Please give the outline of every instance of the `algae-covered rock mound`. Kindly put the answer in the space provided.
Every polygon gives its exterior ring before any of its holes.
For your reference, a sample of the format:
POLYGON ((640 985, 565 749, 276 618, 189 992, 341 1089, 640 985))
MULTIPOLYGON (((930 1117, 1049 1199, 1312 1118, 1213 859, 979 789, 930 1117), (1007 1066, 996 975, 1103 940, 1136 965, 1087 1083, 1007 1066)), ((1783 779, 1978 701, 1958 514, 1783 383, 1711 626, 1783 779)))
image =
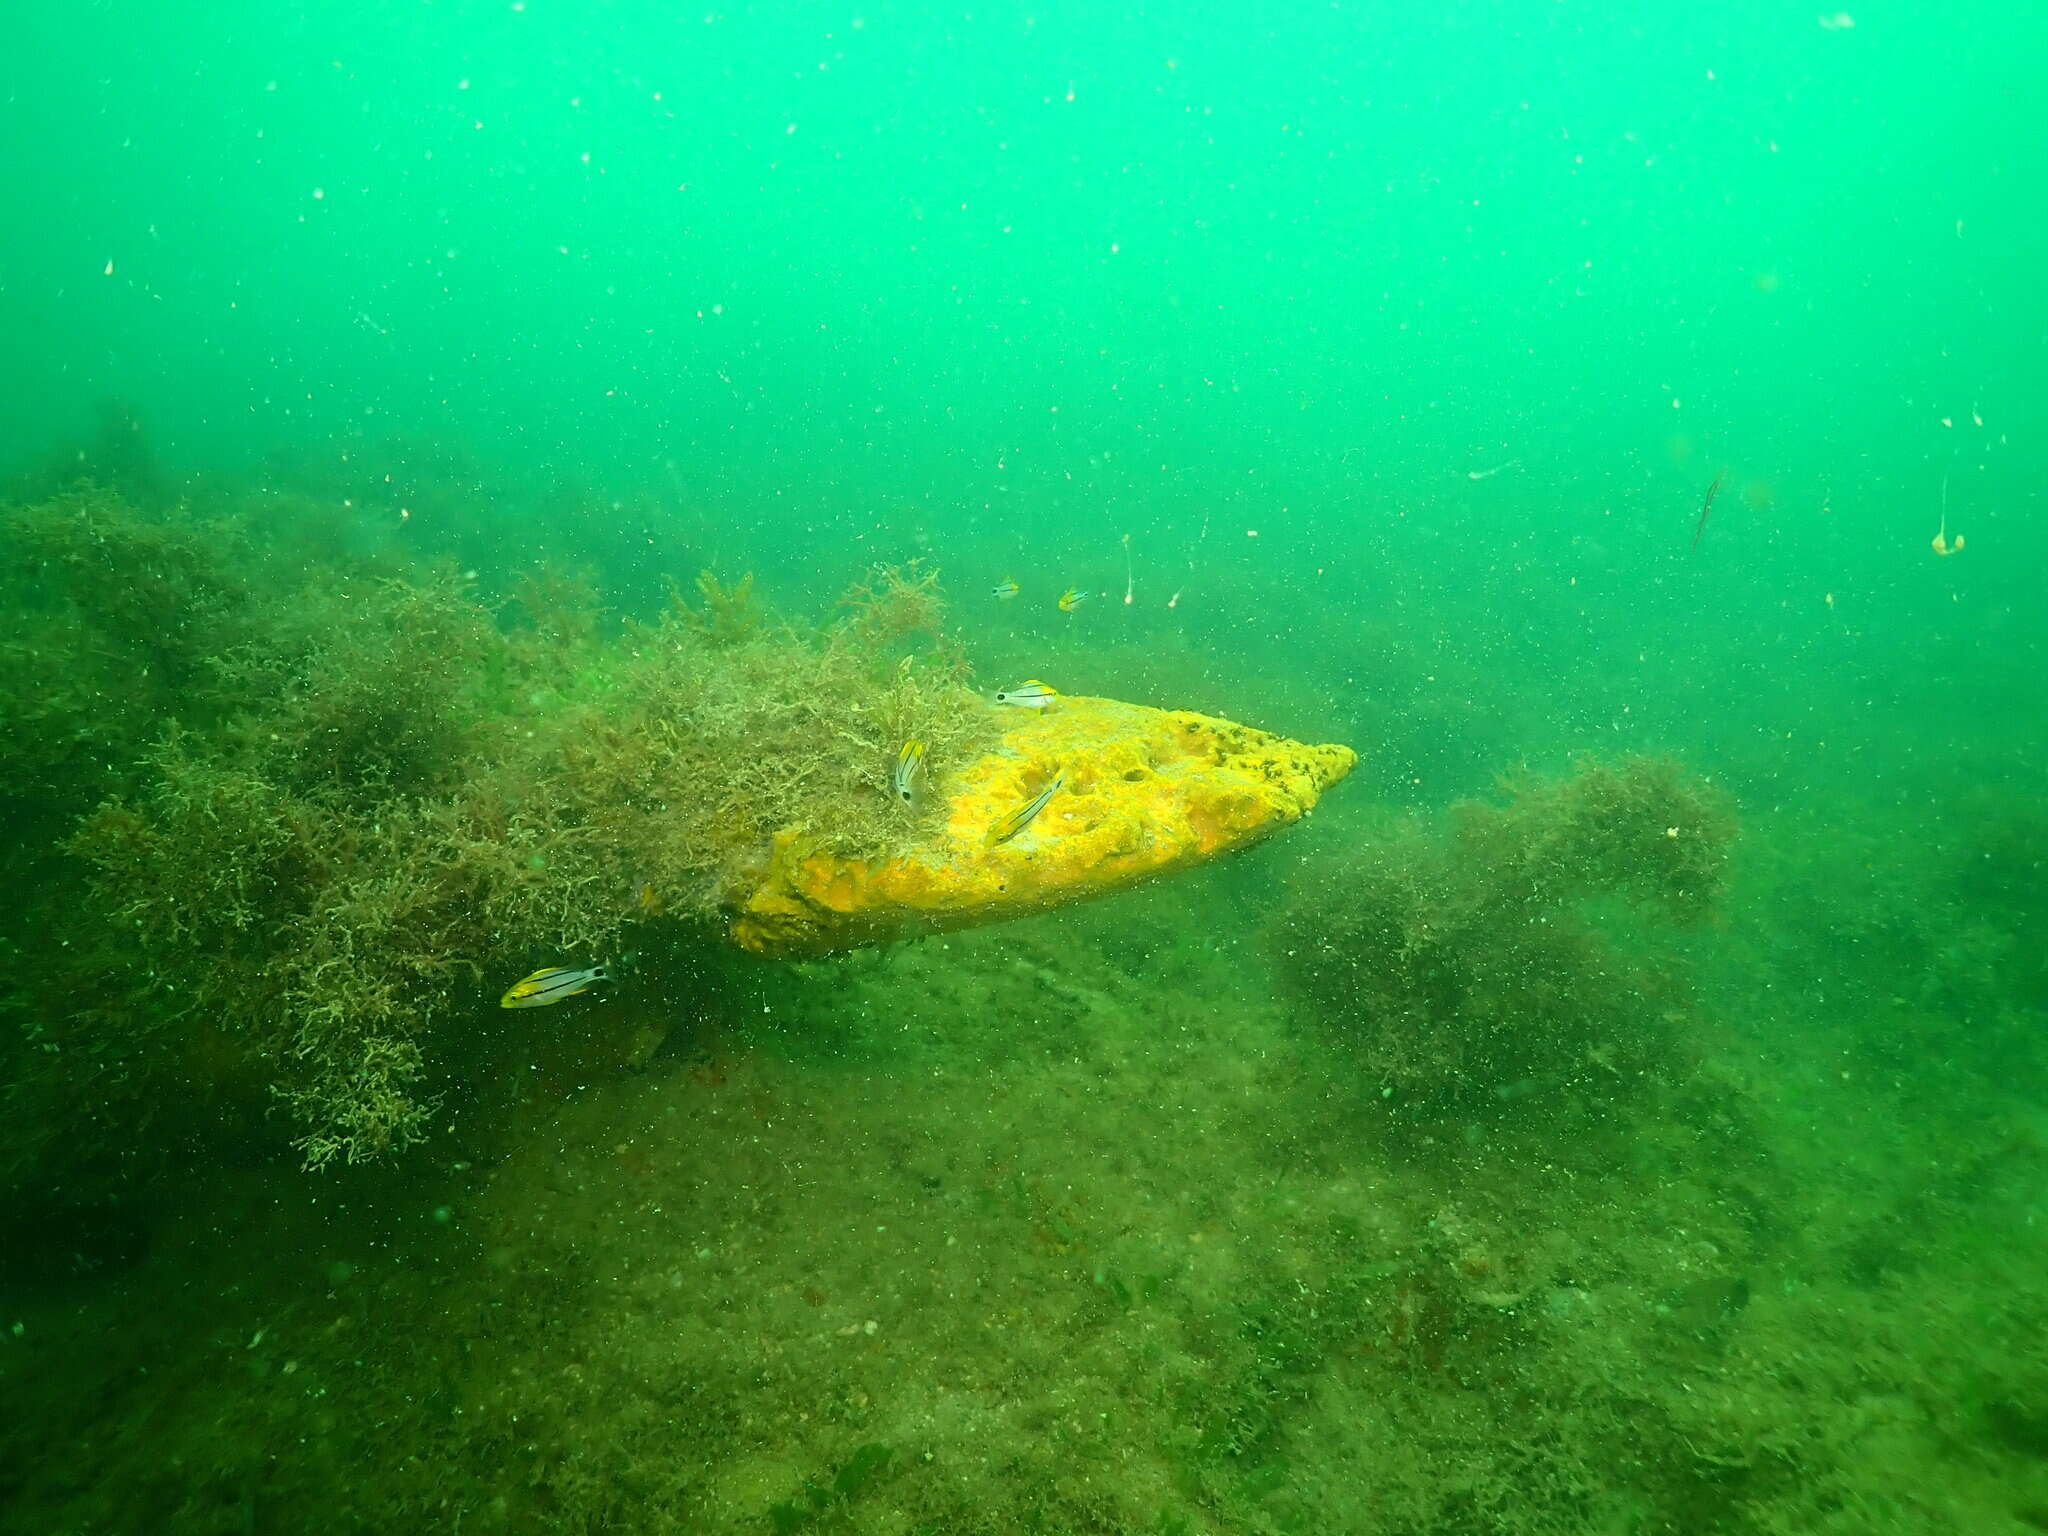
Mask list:
POLYGON ((0 1034, 0 1194, 63 1182, 89 1157, 115 1168, 136 1164, 139 1125, 164 1145, 290 1137, 310 1166, 377 1159, 415 1144, 458 1102, 473 1129, 503 1122, 542 1061, 641 1060, 670 1028, 716 1012, 727 930, 757 953, 804 953, 1019 914, 1208 857, 1298 817, 1353 759, 1201 717, 1074 699, 1041 713, 993 704, 976 687, 929 567, 877 567, 856 580, 824 621, 779 620, 739 581, 703 574, 659 613, 605 623, 594 590, 571 572, 527 571, 493 594, 461 567, 391 561, 377 573, 283 556, 270 522, 243 508, 141 510, 89 488, 36 506, 0 509, 0 652, 35 659, 30 690, 0 757, 22 894, 0 936, 38 963, 12 968, 0 1006, 23 1026, 0 1034), (619 983, 536 1016, 507 1017, 497 1001, 520 976, 552 968, 607 968, 619 983), (890 770, 900 761, 923 771, 907 801, 890 770))
POLYGON ((826 952, 918 933, 994 922, 1105 893, 1240 848, 1303 816, 1357 761, 1342 745, 1309 745, 1213 717, 1094 698, 1060 698, 1044 710, 1021 710, 995 750, 951 772, 941 822, 917 843, 885 859, 849 858, 791 831, 777 836, 761 882, 739 907, 731 936, 746 949, 769 955, 826 952))
POLYGON ((1597 1121, 1602 1106, 1688 1073, 1697 1033, 1679 933, 1714 919, 1738 822, 1730 795, 1672 759, 1632 757, 1614 763, 1586 760, 1564 777, 1511 780, 1504 802, 1461 801, 1444 816, 1387 814, 1363 857, 1350 855, 1296 883, 1296 898, 1275 927, 1277 958, 1314 1014, 1351 1047, 1386 1114, 1417 1125, 1579 1115, 1597 1121))

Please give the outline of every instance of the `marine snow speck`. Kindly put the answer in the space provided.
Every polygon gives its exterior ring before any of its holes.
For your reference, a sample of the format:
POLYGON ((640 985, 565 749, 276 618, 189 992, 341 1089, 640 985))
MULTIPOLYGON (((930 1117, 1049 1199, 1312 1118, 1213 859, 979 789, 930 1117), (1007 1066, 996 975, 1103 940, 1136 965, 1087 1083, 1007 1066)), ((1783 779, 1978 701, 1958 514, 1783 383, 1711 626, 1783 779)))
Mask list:
POLYGON ((600 966, 578 969, 555 967, 536 970, 513 985, 501 998, 501 1008, 512 1009, 548 1006, 584 992, 594 984, 612 980, 608 966, 600 966))

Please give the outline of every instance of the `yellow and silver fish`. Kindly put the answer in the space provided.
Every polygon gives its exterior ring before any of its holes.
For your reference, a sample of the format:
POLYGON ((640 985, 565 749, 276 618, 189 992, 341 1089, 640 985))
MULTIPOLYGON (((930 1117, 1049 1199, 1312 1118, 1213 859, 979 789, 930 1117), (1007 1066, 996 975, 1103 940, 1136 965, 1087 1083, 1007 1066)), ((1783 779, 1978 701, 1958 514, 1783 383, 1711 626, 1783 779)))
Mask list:
POLYGON ((1032 823, 1064 785, 1065 777, 1063 772, 1058 775, 1030 801, 1001 817, 989 827, 985 837, 985 847, 996 847, 1013 839, 1032 823))
POLYGON ((1007 601, 1017 596, 1020 590, 1019 584, 1013 579, 1006 579, 992 588, 992 595, 999 600, 1007 601))
POLYGON ((1009 689, 997 691, 994 696, 995 703, 1033 709, 1046 709, 1058 699, 1057 691, 1040 680, 1032 679, 1009 689))
POLYGON ((511 1009, 547 1006, 584 992, 596 983, 612 980, 608 966, 599 966, 579 969, 553 967, 536 970, 513 985, 501 998, 501 1008, 511 1009))
POLYGON ((1070 613, 1089 600, 1092 595, 1077 588, 1070 587, 1060 597, 1057 604, 1060 611, 1070 613))
POLYGON ((898 755, 892 775, 892 792, 901 805, 909 807, 914 803, 916 781, 923 768, 927 752, 926 744, 918 739, 905 742, 898 755))

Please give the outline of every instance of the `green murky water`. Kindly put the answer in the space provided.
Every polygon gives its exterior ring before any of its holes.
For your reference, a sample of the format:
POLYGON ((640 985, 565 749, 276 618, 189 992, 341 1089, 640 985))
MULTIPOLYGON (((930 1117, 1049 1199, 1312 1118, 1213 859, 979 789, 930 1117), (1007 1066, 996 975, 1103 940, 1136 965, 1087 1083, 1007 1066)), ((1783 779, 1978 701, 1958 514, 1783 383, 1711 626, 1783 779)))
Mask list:
POLYGON ((179 10, 114 2, 19 17, 0 89, 0 336, 0 860, 0 1531, 1725 1533, 2018 1532, 2048 1528, 2048 1372, 2044 722, 2042 161, 2026 131, 2048 40, 2034 12, 1538 5, 920 9, 513 3, 179 10), (885 850, 888 764, 906 734, 933 741, 937 784, 988 743, 987 692, 1026 679, 1356 747, 1361 765, 1302 823, 1223 863, 1040 917, 799 962, 740 956, 721 933, 773 830, 885 850), (611 961, 615 979, 549 1009, 495 1006, 525 971, 611 961))

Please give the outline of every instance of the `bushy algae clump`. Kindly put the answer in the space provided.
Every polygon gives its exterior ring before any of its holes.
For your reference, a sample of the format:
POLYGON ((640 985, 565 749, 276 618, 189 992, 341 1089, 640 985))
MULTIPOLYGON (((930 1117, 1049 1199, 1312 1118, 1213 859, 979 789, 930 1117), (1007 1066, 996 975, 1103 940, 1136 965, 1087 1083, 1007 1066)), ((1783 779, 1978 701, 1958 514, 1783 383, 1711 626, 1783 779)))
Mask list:
POLYGON ((111 492, 82 485, 38 503, 0 511, 0 720, 0 810, 16 828, 74 814, 110 790, 169 719, 213 720, 224 703, 212 685, 207 659, 249 639, 253 620, 249 576, 257 558, 242 527, 211 517, 145 515, 111 492))
POLYGON ((1506 804, 1460 803, 1441 828, 1416 816, 1395 820, 1344 871, 1310 881, 1281 928, 1285 965, 1320 1013, 1349 1039, 1392 1108, 1425 1118, 1455 1111, 1502 1113, 1524 1099, 1551 1105, 1562 1088, 1579 1101, 1615 1099, 1644 1075, 1671 1065, 1679 1001, 1642 957, 1648 916, 1683 926, 1709 917, 1720 891, 1735 821, 1728 797, 1664 759, 1631 758, 1615 764, 1584 762, 1566 779, 1514 782, 1506 804))
MULTIPOLYGON (((850 854, 885 852, 919 824, 886 790, 892 757, 906 737, 925 739, 936 775, 993 736, 992 709, 967 688, 959 651, 935 632, 942 613, 931 572, 882 570, 865 579, 833 622, 808 630, 774 620, 753 601, 750 583, 699 579, 698 597, 609 639, 579 582, 543 572, 495 611, 452 569, 370 579, 322 568, 287 587, 261 568, 248 535, 175 516, 148 522, 98 493, 16 515, 23 558, 64 569, 75 592, 39 632, 58 691, 106 666, 104 644, 58 645, 65 635, 123 634, 115 677, 157 674, 161 691, 122 723, 130 759, 98 789, 115 791, 76 823, 44 899, 72 915, 64 954, 12 983, 27 1037, 12 1093, 28 1125, 135 1124, 138 1112, 207 1099, 288 1103, 308 1162, 359 1161, 407 1146, 428 1128, 438 1087, 458 1063, 474 1071, 503 986, 536 965, 611 959, 639 924, 635 945, 689 946, 687 919, 712 913, 780 829, 850 854), (165 574, 191 606, 189 626, 128 594, 165 574), (221 558, 207 575, 189 557, 202 544, 221 558)), ((17 1141, 9 1162, 38 1155, 17 1141)))

